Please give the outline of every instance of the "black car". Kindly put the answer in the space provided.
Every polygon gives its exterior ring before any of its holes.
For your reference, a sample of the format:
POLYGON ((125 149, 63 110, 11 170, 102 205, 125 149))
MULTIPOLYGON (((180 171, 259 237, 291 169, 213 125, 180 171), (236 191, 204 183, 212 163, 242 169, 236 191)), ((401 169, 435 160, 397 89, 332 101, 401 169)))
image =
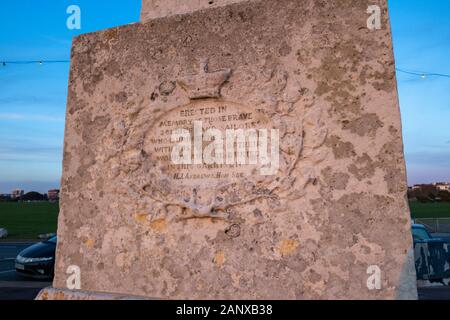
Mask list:
POLYGON ((439 282, 445 285, 444 280, 450 277, 450 269, 447 264, 450 260, 450 254, 446 240, 432 237, 423 224, 412 224, 412 231, 414 244, 415 262, 417 278, 419 280, 427 280, 431 282, 439 282))
POLYGON ((441 243, 445 243, 444 239, 432 237, 423 224, 413 224, 412 227, 412 231, 413 239, 414 243, 434 243, 432 242, 441 243))
POLYGON ((53 278, 54 274, 55 255, 57 238, 58 237, 54 236, 45 241, 34 244, 20 252, 15 261, 15 269, 18 274, 35 278, 46 279, 53 278))

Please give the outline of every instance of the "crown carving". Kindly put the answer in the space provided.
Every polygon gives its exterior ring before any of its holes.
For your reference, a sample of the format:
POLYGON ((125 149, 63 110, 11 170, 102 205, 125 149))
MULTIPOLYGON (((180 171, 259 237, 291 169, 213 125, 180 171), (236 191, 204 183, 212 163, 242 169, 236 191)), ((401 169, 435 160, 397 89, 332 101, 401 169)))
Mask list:
POLYGON ((190 99, 211 98, 217 98, 221 96, 220 92, 223 85, 229 78, 231 74, 231 69, 224 69, 212 72, 209 72, 208 67, 208 61, 206 60, 200 64, 200 69, 198 73, 194 75, 188 75, 181 78, 177 81, 182 88, 186 91, 190 99))

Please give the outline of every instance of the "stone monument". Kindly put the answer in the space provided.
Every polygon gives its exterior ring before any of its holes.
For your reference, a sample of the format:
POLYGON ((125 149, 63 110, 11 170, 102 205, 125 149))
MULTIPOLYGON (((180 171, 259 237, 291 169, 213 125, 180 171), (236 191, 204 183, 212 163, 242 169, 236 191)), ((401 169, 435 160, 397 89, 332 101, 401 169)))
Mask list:
POLYGON ((386 0, 335 1, 315 0, 215 0, 143 0, 141 22, 80 36, 73 40, 67 111, 56 265, 53 287, 42 290, 38 299, 113 299, 130 298, 187 299, 417 299, 400 118, 391 35, 386 0), (380 28, 368 28, 369 7, 379 8, 380 28), (244 132, 244 141, 236 136, 244 132))

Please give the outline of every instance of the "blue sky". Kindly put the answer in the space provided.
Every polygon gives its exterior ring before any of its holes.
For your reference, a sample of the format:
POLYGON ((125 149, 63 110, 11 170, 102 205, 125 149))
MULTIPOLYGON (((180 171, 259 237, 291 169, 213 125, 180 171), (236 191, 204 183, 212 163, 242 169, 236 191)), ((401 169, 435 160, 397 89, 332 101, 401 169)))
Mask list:
MULTIPOLYGON (((61 174, 62 153, 69 64, 47 64, 41 65, 36 64, 26 65, 14 65, 0 66, 0 193, 9 193, 12 188, 20 187, 26 190, 34 190, 45 192, 50 188, 58 187, 61 174)), ((71 38, 79 34, 139 21, 140 0, 83 0, 79 1, 69 0, 22 0, 20 1, 2 1, 2 10, 0 10, 0 61, 43 60, 66 60, 70 59, 71 38), (81 9, 81 30, 69 30, 66 26, 66 21, 69 16, 66 12, 67 6, 77 4, 81 9)))
MULTIPOLYGON (((422 78, 397 72, 397 77, 402 117, 404 142, 409 184, 436 181, 450 181, 450 78, 432 77, 422 78)), ((398 68, 413 70, 450 74, 450 0, 389 0, 396 64, 398 68)))
MULTIPOLYGON (((62 150, 69 64, 42 64, 0 66, 0 193, 6 193, 16 187, 44 192, 50 188, 58 187, 61 173, 62 150)), ((0 13, 0 61, 43 60, 69 60, 71 39, 75 35, 139 21, 140 0, 22 0, 18 1, 3 1, 0 13), (81 30, 70 30, 66 28, 67 7, 73 4, 79 5, 82 11, 81 30)), ((409 184, 450 179, 450 78, 429 77, 425 78, 406 74, 397 73, 409 184)), ((397 67, 408 70, 450 74, 450 0, 390 0, 389 4, 397 67)))

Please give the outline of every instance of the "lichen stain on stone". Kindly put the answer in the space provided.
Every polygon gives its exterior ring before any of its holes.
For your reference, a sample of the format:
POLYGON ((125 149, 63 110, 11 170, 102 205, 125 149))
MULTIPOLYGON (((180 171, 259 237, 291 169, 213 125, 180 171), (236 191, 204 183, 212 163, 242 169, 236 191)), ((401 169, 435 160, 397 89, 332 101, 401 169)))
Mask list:
POLYGON ((143 214, 139 213, 137 214, 135 214, 134 217, 135 221, 142 223, 146 222, 147 220, 147 214, 143 214))
POLYGON ((55 294, 54 299, 57 300, 64 300, 65 298, 65 296, 63 292, 59 291, 56 293, 55 294))
POLYGON ((367 136, 374 136, 379 128, 383 126, 383 123, 375 113, 369 113, 371 114, 366 114, 354 120, 343 123, 343 130, 349 130, 350 132, 362 137, 367 136))
POLYGON ((158 219, 153 221, 150 223, 150 227, 154 230, 158 232, 163 232, 166 228, 166 219, 162 218, 163 219, 158 219))
POLYGON ((104 131, 112 119, 108 116, 96 116, 92 122, 84 117, 80 117, 80 123, 83 123, 84 129, 82 133, 82 137, 84 141, 88 144, 92 143, 97 142, 99 137, 104 133, 104 131))
POLYGON ((314 270, 312 269, 310 269, 309 272, 309 279, 310 279, 312 283, 316 283, 322 280, 322 276, 314 270))
POLYGON ((117 40, 118 35, 119 33, 119 29, 117 28, 111 28, 104 31, 104 39, 108 42, 112 41, 113 40, 117 40))
POLYGON ((85 242, 85 244, 88 249, 92 249, 94 245, 94 240, 92 239, 87 239, 85 242))
POLYGON ((214 262, 216 266, 220 268, 222 266, 226 259, 225 257, 225 253, 222 251, 217 251, 214 257, 214 262))
POLYGON ((350 158, 356 155, 353 144, 350 142, 346 142, 342 141, 340 137, 333 135, 326 139, 325 145, 331 148, 332 148, 333 153, 335 158, 338 159, 350 158))
POLYGON ((367 178, 371 178, 375 175, 376 164, 370 157, 367 153, 364 153, 363 155, 359 157, 352 163, 348 166, 348 171, 352 174, 360 181, 363 179, 367 178))
POLYGON ((282 241, 279 248, 280 253, 284 256, 292 255, 298 247, 299 246, 299 242, 298 240, 290 239, 286 239, 282 241))
POLYGON ((328 167, 322 170, 322 174, 324 181, 326 185, 336 190, 345 190, 347 186, 350 177, 347 173, 339 172, 334 172, 332 168, 328 167))
POLYGON ((401 143, 394 141, 385 143, 377 156, 377 160, 378 165, 382 168, 385 174, 384 178, 387 184, 389 193, 404 192, 406 191, 406 185, 407 184, 403 183, 406 174, 403 166, 399 167, 398 164, 403 159, 399 156, 403 152, 401 143))
POLYGON ((328 109, 330 114, 338 113, 344 116, 360 114, 361 110, 361 101, 358 96, 353 94, 356 90, 355 83, 349 75, 349 65, 353 66, 352 72, 355 72, 357 66, 361 64, 361 60, 362 52, 353 41, 342 42, 336 43, 332 51, 328 51, 326 56, 322 60, 320 67, 314 69, 313 75, 317 82, 317 86, 315 93, 320 96, 325 96, 325 99, 331 103, 332 108, 328 109))
POLYGON ((385 250, 383 250, 383 247, 378 244, 369 241, 361 234, 356 234, 357 241, 350 249, 353 253, 355 257, 355 260, 367 264, 374 263, 374 261, 384 261, 385 257, 385 250))
POLYGON ((399 152, 402 152, 402 149, 401 144, 393 141, 384 144, 377 157, 382 164, 385 165, 391 165, 396 164, 399 159, 399 152))
POLYGON ((402 192, 405 192, 407 187, 402 182, 404 178, 405 174, 405 173, 392 166, 385 169, 385 174, 384 178, 387 184, 388 190, 390 194, 402 192))

